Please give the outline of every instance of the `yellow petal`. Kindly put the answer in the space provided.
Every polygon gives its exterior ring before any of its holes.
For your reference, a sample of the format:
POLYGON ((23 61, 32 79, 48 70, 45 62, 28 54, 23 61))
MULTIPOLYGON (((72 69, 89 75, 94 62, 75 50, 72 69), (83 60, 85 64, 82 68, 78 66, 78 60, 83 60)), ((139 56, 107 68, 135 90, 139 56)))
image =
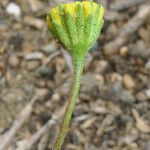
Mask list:
POLYGON ((95 13, 98 6, 98 4, 94 2, 86 1, 85 1, 81 4, 83 4, 84 14, 85 17, 87 17, 91 14, 93 13, 94 14, 95 13))
POLYGON ((84 12, 84 16, 87 17, 90 15, 92 9, 91 4, 91 2, 87 1, 86 1, 82 3, 83 5, 84 12))
POLYGON ((51 11, 51 15, 53 19, 57 24, 61 25, 61 21, 59 11, 59 7, 57 5, 57 7, 52 9, 51 11))
POLYGON ((65 12, 70 14, 70 15, 74 17, 75 15, 75 4, 73 3, 69 4, 69 3, 65 5, 65 12))
POLYGON ((103 18, 104 12, 104 8, 101 4, 100 8, 99 17, 98 21, 99 19, 99 21, 103 18))

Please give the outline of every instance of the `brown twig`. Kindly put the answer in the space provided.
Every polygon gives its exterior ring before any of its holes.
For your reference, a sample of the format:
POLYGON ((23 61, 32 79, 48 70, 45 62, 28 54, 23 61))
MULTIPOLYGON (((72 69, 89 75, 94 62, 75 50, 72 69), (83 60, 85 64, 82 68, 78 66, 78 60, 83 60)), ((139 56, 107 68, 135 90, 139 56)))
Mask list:
POLYGON ((51 131, 49 131, 45 133, 41 138, 37 147, 38 150, 45 150, 49 140, 50 135, 49 137, 50 134, 48 133, 51 131))
POLYGON ((146 21, 150 14, 150 5, 142 5, 136 15, 126 24, 124 25, 126 26, 122 27, 121 31, 115 39, 104 46, 104 52, 106 55, 110 55, 118 52, 119 48, 125 44, 130 40, 132 35, 140 28, 142 24, 146 21))
POLYGON ((37 131, 32 137, 24 146, 24 150, 30 150, 35 143, 39 140, 41 136, 49 130, 52 124, 54 124, 54 122, 55 121, 51 120, 50 121, 40 128, 41 129, 37 131))
POLYGON ((3 135, 2 135, 0 143, 0 150, 6 150, 9 145, 12 141, 14 137, 19 130, 25 122, 29 117, 32 111, 32 108, 34 103, 37 99, 37 97, 33 97, 29 104, 28 103, 25 107, 17 117, 13 123, 10 129, 3 135))
POLYGON ((48 65, 51 60, 55 57, 61 54, 63 52, 59 51, 56 51, 54 52, 47 57, 44 62, 43 65, 44 66, 48 65))
POLYGON ((139 5, 144 3, 145 2, 150 1, 148 0, 126 0, 124 1, 117 1, 111 4, 110 7, 111 10, 118 11, 129 8, 130 7, 139 5))
POLYGON ((33 146, 41 137, 43 135, 49 131, 52 126, 53 125, 54 125, 60 121, 61 121, 61 119, 64 113, 66 105, 66 102, 65 105, 61 108, 62 109, 58 111, 58 110, 55 112, 54 113, 52 116, 52 118, 43 126, 26 142, 24 146, 24 149, 22 150, 30 150, 33 146))

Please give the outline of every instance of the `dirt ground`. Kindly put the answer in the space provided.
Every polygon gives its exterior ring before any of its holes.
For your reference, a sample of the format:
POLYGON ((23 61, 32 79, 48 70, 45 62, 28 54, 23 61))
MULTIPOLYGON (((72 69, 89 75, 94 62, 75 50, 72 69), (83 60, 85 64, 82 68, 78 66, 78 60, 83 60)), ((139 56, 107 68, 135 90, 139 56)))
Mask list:
MULTIPOLYGON (((150 150, 150 0, 114 0, 108 1, 103 0, 102 2, 105 8, 105 22, 100 36, 97 42, 87 55, 79 97, 73 115, 71 124, 63 146, 63 150, 150 150)), ((61 2, 65 2, 65 0, 56 1, 50 0, 2 0, 0 3, 0 150, 50 150, 56 138, 57 134, 65 108, 72 80, 72 66, 70 56, 65 53, 61 46, 56 43, 52 36, 48 31, 45 19, 50 8, 55 6, 61 2)))

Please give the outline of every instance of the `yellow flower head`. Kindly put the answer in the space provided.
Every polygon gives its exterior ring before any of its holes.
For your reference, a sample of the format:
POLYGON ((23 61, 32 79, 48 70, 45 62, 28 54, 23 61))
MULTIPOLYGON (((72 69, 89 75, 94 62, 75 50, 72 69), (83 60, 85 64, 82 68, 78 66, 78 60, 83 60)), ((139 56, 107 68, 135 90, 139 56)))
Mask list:
POLYGON ((91 46, 93 45, 97 38, 100 32, 103 22, 103 17, 104 11, 103 6, 96 4, 98 3, 87 1, 83 1, 85 2, 76 2, 58 5, 56 8, 51 9, 50 13, 47 16, 48 27, 53 34, 55 38, 59 39, 58 40, 69 52, 74 54, 88 51, 91 46))

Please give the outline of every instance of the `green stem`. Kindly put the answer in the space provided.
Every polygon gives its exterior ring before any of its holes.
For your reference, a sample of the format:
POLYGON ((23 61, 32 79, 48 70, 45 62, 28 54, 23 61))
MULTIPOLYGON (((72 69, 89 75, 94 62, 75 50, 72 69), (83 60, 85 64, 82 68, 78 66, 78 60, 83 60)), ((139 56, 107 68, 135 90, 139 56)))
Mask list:
POLYGON ((85 56, 81 56, 80 58, 79 56, 74 58, 73 59, 74 75, 72 88, 71 91, 70 99, 68 101, 68 105, 67 105, 64 117, 62 123, 57 139, 55 144, 53 150, 60 150, 64 140, 66 134, 68 130, 71 119, 72 114, 74 110, 75 106, 77 100, 80 87, 80 83, 83 70, 85 56))

